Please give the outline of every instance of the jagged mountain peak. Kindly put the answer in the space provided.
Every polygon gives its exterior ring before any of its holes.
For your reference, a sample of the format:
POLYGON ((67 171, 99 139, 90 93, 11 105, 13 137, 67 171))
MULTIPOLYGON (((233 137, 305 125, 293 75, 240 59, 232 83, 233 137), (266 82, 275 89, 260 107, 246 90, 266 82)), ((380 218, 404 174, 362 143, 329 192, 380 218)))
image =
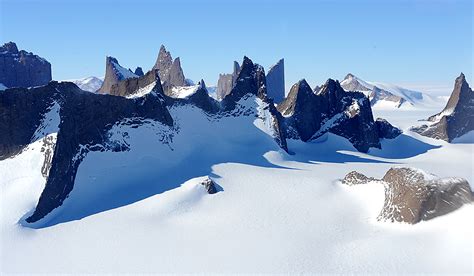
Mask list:
POLYGON ((10 41, 10 42, 5 43, 4 45, 0 47, 0 52, 4 52, 17 53, 19 52, 18 48, 15 42, 10 41))

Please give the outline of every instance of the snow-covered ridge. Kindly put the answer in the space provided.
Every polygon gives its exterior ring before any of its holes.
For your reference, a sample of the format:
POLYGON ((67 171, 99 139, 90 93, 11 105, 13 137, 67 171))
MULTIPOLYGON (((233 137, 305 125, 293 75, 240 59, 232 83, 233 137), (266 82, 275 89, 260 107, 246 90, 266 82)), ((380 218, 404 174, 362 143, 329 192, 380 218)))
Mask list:
POLYGON ((95 93, 102 85, 103 83, 103 78, 99 78, 94 76, 89 76, 91 77, 87 77, 79 79, 63 80, 65 81, 72 82, 78 86, 82 90, 95 93))
POLYGON ((142 88, 140 88, 133 94, 127 96, 127 98, 135 98, 142 97, 148 94, 152 91, 156 84, 156 81, 155 81, 146 86, 142 88))

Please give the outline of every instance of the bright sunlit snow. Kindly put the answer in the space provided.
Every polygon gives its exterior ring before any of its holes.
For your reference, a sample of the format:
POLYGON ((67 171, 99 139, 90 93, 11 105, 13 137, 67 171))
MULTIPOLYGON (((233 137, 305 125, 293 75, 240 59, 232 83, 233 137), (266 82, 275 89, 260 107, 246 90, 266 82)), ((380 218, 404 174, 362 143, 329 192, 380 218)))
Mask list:
POLYGON ((240 108, 258 110, 256 115, 210 120, 200 109, 189 106, 179 106, 171 109, 172 116, 179 122, 180 132, 170 140, 170 129, 152 120, 137 128, 118 124, 110 131, 113 142, 130 142, 132 151, 118 153, 108 152, 89 153, 79 168, 74 189, 63 205, 50 215, 44 228, 34 229, 19 226, 18 221, 35 206, 45 181, 39 170, 43 161, 40 140, 31 145, 20 155, 0 162, 0 171, 7 173, 0 179, 1 195, 0 209, 2 271, 9 273, 56 273, 75 271, 80 273, 223 272, 299 273, 306 272, 345 273, 470 273, 472 264, 473 224, 474 208, 470 204, 448 215, 414 225, 382 223, 375 221, 383 202, 384 191, 380 185, 344 186, 338 180, 353 170, 380 178, 390 167, 402 165, 416 167, 443 177, 458 176, 474 183, 472 168, 473 145, 464 143, 452 144, 419 136, 407 130, 415 118, 426 118, 434 111, 376 111, 375 117, 382 116, 407 131, 396 139, 382 141, 383 150, 372 149, 368 154, 358 153, 346 139, 328 133, 311 144, 289 140, 289 146, 295 154, 289 155, 280 150, 268 133, 265 110, 259 100, 252 98, 240 102, 240 108), (198 182, 208 175, 222 188, 217 194, 209 195, 198 182))

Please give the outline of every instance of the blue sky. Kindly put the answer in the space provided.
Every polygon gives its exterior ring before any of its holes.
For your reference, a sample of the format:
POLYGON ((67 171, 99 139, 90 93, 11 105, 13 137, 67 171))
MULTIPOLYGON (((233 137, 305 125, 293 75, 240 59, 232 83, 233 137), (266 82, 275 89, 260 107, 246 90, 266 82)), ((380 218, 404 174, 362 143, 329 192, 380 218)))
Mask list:
POLYGON ((391 82, 411 86, 451 87, 455 78, 462 71, 472 81, 473 65, 473 1, 295 1, 133 1, 0 0, 0 42, 15 41, 21 49, 31 51, 49 60, 53 67, 53 78, 57 80, 104 75, 106 55, 115 56, 124 67, 142 66, 145 71, 151 68, 155 61, 160 45, 164 44, 174 57, 180 56, 185 75, 194 80, 205 79, 208 84, 216 84, 219 73, 231 72, 233 60, 241 61, 244 54, 267 69, 281 57, 285 58, 286 81, 288 86, 305 77, 312 86, 322 83, 328 78, 342 79, 349 71, 366 80, 391 82))

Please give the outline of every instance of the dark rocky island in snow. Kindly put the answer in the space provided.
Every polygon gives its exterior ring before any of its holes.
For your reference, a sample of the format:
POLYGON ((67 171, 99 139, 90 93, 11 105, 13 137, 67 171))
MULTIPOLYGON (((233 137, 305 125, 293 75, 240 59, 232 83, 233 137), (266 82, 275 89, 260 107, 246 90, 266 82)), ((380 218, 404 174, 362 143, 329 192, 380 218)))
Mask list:
POLYGON ((318 93, 315 93, 304 79, 293 85, 288 95, 281 104, 278 105, 278 109, 284 118, 283 122, 287 138, 300 139, 305 142, 317 139, 326 133, 330 132, 348 139, 354 146, 359 151, 367 152, 370 147, 380 148, 380 138, 394 138, 401 132, 389 124, 380 122, 376 123, 374 120, 369 100, 364 94, 357 92, 346 92, 337 81, 330 79, 320 88, 318 93))
POLYGON ((31 87, 44 85, 52 80, 51 65, 49 62, 37 55, 23 50, 18 50, 17 45, 13 42, 9 42, 0 47, 0 83, 9 88, 18 87, 31 87))
POLYGON ((381 221, 402 222, 413 224, 417 223, 423 220, 428 220, 451 212, 463 206, 463 205, 472 203, 473 195, 469 184, 465 179, 453 177, 447 178, 440 178, 417 169, 411 168, 391 168, 382 179, 375 179, 354 171, 346 175, 342 183, 348 185, 359 185, 374 182, 385 186, 385 199, 383 208, 380 212, 377 219, 381 221))
POLYGON ((460 137, 469 132, 474 130, 474 93, 467 82, 463 73, 458 78, 456 78, 454 88, 446 106, 441 112, 428 118, 428 124, 412 128, 411 130, 424 136, 444 140, 448 142, 452 142, 456 138, 460 137))

